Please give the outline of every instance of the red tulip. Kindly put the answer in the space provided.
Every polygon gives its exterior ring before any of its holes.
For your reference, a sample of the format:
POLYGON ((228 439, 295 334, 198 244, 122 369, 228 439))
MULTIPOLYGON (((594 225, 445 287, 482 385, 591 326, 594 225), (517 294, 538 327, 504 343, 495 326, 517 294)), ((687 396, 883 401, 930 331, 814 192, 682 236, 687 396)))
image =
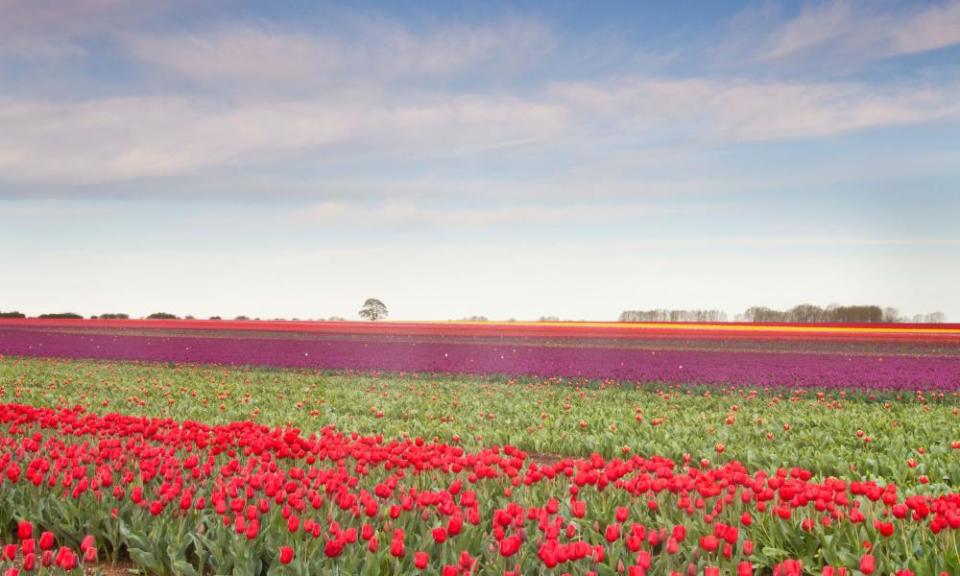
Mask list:
POLYGON ((405 553, 405 547, 403 539, 395 539, 391 541, 390 554, 397 558, 403 557, 405 553))
POLYGON ((618 524, 609 524, 605 530, 605 538, 609 544, 618 541, 621 536, 621 526, 618 524))
POLYGON ((889 537, 893 535, 895 530, 894 524, 890 522, 879 522, 879 521, 875 523, 876 529, 880 532, 883 537, 889 537))
POLYGON ((671 537, 668 541, 667 545, 666 550, 669 554, 676 554, 679 550, 679 546, 678 542, 675 538, 671 537))
POLYGON ((21 551, 24 555, 31 554, 36 552, 36 540, 32 538, 28 538, 21 542, 21 551))
POLYGON ((625 522, 628 518, 629 513, 629 509, 626 507, 617 507, 615 510, 615 517, 617 521, 621 523, 625 522))
POLYGON ((33 525, 28 521, 22 520, 18 522, 17 527, 18 538, 21 540, 25 540, 31 538, 33 534, 33 525))
POLYGON ((775 565, 774 568, 774 576, 802 576, 803 572, 802 564, 799 560, 789 559, 775 565))
MULTIPOLYGON (((335 538, 326 542, 324 550, 326 557, 330 558, 334 558, 338 557, 341 553, 344 547, 344 543, 338 539, 335 538)), ((376 541, 374 538, 371 543, 376 541)))
POLYGON ((875 557, 871 554, 865 554, 860 558, 859 568, 861 572, 867 575, 873 574, 875 570, 875 557))
POLYGON ((15 544, 8 544, 3 547, 3 555, 7 560, 13 561, 17 557, 18 551, 18 546, 15 544))
POLYGON ((499 551, 502 556, 507 557, 512 556, 518 552, 521 546, 520 537, 515 534, 502 539, 499 543, 499 551))
POLYGON ((686 534, 686 529, 684 525, 675 525, 672 530, 672 537, 678 542, 684 542, 686 534))
POLYGON ((477 560, 471 556, 467 550, 462 550, 459 559, 459 567, 464 571, 470 571, 477 560))
POLYGON ((714 552, 718 549, 719 545, 719 541, 714 535, 708 535, 700 538, 700 547, 705 551, 710 552, 714 552))
POLYGON ((61 547, 56 554, 55 563, 61 568, 65 570, 72 570, 78 566, 78 559, 75 553, 67 547, 61 547))

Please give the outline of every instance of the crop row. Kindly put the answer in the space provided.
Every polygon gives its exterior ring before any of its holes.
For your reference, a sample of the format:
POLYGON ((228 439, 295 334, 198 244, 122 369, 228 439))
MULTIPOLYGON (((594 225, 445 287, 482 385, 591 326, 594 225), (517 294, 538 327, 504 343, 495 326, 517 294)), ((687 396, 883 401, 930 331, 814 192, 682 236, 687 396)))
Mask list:
POLYGON ((267 366, 320 369, 376 370, 398 372, 523 375, 529 376, 602 379, 641 382, 755 386, 778 386, 838 389, 953 391, 960 389, 960 356, 896 356, 702 350, 650 350, 631 348, 474 344, 459 342, 376 341, 222 337, 125 335, 0 328, 0 355, 28 356, 267 366))
POLYGON ((308 436, 293 428, 272 428, 248 422, 211 426, 195 422, 90 413, 81 408, 53 409, 6 403, 0 406, 0 526, 13 526, 26 517, 64 542, 80 542, 92 534, 106 559, 125 555, 153 574, 316 574, 327 573, 522 574, 562 572, 573 574, 712 574, 787 574, 843 568, 867 574, 909 570, 918 575, 959 572, 960 493, 931 495, 886 483, 820 479, 800 467, 772 471, 748 470, 738 463, 676 462, 662 457, 590 458, 538 462, 516 448, 493 446, 478 452, 416 438, 403 440, 341 433, 329 426, 308 436))
POLYGON ((550 379, 513 380, 470 377, 411 375, 404 377, 261 369, 232 369, 194 365, 166 365, 8 358, 0 362, 0 401, 51 407, 81 405, 128 414, 194 420, 213 424, 249 420, 271 426, 289 425, 310 431, 330 424, 339 429, 394 438, 421 437, 477 450, 493 444, 509 444, 542 457, 583 456, 596 452, 609 459, 625 452, 657 454, 679 461, 687 455, 697 461, 705 457, 716 464, 736 459, 752 470, 799 466, 823 476, 832 475, 858 479, 884 479, 905 486, 917 486, 923 477, 930 488, 943 491, 960 484, 960 397, 955 393, 922 394, 678 386, 631 386, 550 379))
POLYGON ((960 324, 934 324, 818 323, 812 324, 779 322, 775 323, 591 322, 394 322, 217 320, 173 319, 30 319, 0 318, 0 327, 52 329, 104 330, 161 330, 166 329, 196 331, 237 332, 274 332, 349 335, 414 336, 520 338, 581 339, 722 338, 728 341, 737 339, 854 341, 873 342, 888 341, 937 342, 956 345, 960 342, 960 324))

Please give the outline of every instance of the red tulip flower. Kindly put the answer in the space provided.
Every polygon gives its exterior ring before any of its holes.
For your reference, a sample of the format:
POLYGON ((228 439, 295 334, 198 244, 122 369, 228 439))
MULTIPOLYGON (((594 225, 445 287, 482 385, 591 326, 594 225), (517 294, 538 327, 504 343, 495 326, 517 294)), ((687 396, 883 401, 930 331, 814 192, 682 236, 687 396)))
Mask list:
POLYGON ((31 538, 33 534, 33 525, 28 521, 21 520, 23 521, 18 522, 17 528, 18 538, 21 540, 25 540, 31 538))
POLYGON ((867 575, 873 574, 875 570, 875 557, 871 554, 865 554, 860 558, 859 568, 861 572, 867 575))
POLYGON ((719 541, 714 535, 708 535, 700 538, 700 546, 704 551, 709 552, 715 552, 719 547, 719 541))

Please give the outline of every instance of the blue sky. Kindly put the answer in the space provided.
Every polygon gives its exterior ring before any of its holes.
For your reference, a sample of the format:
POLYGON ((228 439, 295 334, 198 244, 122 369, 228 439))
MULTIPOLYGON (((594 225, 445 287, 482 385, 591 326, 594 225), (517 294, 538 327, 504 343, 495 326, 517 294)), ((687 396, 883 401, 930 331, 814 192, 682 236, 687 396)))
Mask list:
POLYGON ((162 309, 180 314, 310 318, 352 316, 366 296, 381 297, 397 319, 443 319, 482 314, 494 318, 611 319, 632 308, 721 308, 733 315, 751 305, 870 303, 899 307, 906 314, 939 311, 960 319, 960 2, 470 2, 207 2, 112 0, 0 0, 0 310, 150 313, 162 309))

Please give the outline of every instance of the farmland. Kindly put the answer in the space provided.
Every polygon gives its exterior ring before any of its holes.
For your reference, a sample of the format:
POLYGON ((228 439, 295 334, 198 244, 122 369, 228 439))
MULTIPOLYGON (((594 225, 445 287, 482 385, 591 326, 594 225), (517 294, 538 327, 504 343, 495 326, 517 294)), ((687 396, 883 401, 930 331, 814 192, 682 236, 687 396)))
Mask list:
MULTIPOLYGON (((17 523, 28 522, 83 557, 93 536, 99 567, 120 559, 153 574, 506 574, 842 574, 960 574, 960 354, 960 328, 700 325, 695 327, 598 325, 193 323, 8 321, 0 326, 0 500, 4 543, 21 541, 17 523)), ((4 562, 21 566, 26 552, 14 546, 4 562)))
POLYGON ((717 384, 942 391, 960 389, 960 327, 945 328, 837 326, 830 327, 705 325, 529 324, 448 323, 396 324, 187 321, 88 321, 58 322, 0 320, 0 353, 12 355, 273 366, 299 368, 374 370, 397 372, 495 374, 688 384, 717 384))

